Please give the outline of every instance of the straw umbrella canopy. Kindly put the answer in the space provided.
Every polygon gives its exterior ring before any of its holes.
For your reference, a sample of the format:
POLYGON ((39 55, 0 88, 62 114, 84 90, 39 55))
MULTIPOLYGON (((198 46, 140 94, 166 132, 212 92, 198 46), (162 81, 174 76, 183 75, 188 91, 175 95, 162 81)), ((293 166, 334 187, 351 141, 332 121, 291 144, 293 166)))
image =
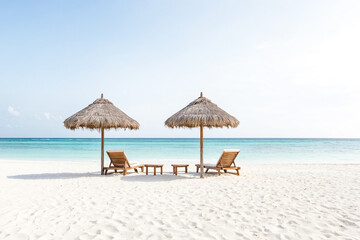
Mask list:
POLYGON ((101 94, 101 98, 97 99, 91 104, 86 107, 68 118, 64 122, 64 126, 69 129, 74 130, 80 128, 87 128, 92 130, 96 129, 101 132, 101 173, 103 176, 104 162, 104 129, 116 129, 120 128, 133 130, 139 129, 140 124, 138 122, 127 115, 122 111, 112 104, 113 103, 103 97, 103 94, 101 94))
POLYGON ((234 117, 229 114, 210 101, 209 99, 205 98, 201 92, 200 97, 195 100, 179 111, 165 121, 165 125, 171 128, 180 127, 184 127, 191 128, 200 127, 200 163, 201 173, 200 177, 204 178, 203 159, 203 128, 206 127, 210 128, 215 127, 220 128, 225 127, 229 128, 230 127, 235 128, 239 125, 239 121, 234 117))

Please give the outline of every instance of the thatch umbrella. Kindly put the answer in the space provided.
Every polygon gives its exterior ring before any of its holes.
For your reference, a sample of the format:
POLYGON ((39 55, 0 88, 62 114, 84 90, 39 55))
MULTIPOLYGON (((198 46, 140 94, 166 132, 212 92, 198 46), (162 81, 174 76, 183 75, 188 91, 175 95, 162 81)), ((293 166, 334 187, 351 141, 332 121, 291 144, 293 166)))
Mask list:
POLYGON ((101 174, 103 174, 104 164, 104 129, 109 129, 113 128, 116 129, 120 128, 127 129, 139 129, 139 123, 127 115, 115 106, 107 99, 103 98, 103 94, 101 94, 101 98, 97 99, 90 105, 71 116, 64 121, 64 126, 69 129, 74 130, 79 128, 98 129, 101 133, 101 174))
POLYGON ((200 177, 203 178, 204 176, 203 161, 203 127, 209 127, 207 128, 218 127, 230 127, 235 128, 239 125, 239 121, 234 117, 229 114, 210 101, 209 99, 205 98, 201 92, 200 97, 195 100, 169 118, 165 121, 165 125, 171 128, 178 127, 184 127, 191 128, 200 127, 200 163, 201 173, 200 177))

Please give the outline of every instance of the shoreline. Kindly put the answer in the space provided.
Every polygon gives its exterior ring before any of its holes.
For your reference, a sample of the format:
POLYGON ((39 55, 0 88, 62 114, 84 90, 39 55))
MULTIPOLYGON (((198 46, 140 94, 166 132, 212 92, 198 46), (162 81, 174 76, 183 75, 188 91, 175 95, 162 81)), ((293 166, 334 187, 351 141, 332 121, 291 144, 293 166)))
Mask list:
MULTIPOLYGON (((319 140, 353 140, 360 140, 360 138, 354 137, 332 137, 334 138, 328 137, 324 137, 326 138, 320 137, 268 137, 247 137, 235 138, 237 137, 227 138, 223 137, 217 138, 211 138, 205 137, 202 139, 237 139, 242 140, 240 139, 249 140, 253 139, 258 140, 266 139, 273 140, 282 140, 280 139, 289 140, 312 140, 310 139, 319 140)), ((45 139, 43 140, 50 139, 100 139, 101 141, 101 137, 77 137, 73 138, 65 137, 0 137, 0 139, 45 139)), ((141 137, 143 138, 137 137, 118 138, 112 137, 108 137, 105 139, 159 139, 190 139, 199 140, 198 136, 193 138, 169 137, 141 137)))
MULTIPOLYGON (((340 161, 334 162, 335 161, 330 162, 304 161, 305 162, 297 161, 292 162, 288 161, 247 161, 237 159, 235 162, 238 165, 281 165, 360 165, 360 161, 352 161, 344 162, 340 161)), ((33 159, 18 159, 0 158, 0 162, 7 162, 11 163, 16 162, 30 162, 37 163, 41 162, 48 163, 52 163, 56 162, 65 163, 73 162, 80 163, 100 163, 100 159, 88 159, 84 160, 72 159, 56 159, 52 160, 46 159, 42 160, 42 159, 37 160, 33 159)), ((146 164, 147 163, 152 163, 157 162, 165 164, 179 163, 180 162, 186 164, 198 164, 200 160, 198 159, 159 159, 153 158, 155 159, 136 159, 133 161, 130 160, 130 162, 134 162, 146 164)), ((208 159, 210 160, 205 159, 205 163, 216 163, 218 159, 208 159)), ((105 164, 110 162, 110 160, 105 158, 105 164)))

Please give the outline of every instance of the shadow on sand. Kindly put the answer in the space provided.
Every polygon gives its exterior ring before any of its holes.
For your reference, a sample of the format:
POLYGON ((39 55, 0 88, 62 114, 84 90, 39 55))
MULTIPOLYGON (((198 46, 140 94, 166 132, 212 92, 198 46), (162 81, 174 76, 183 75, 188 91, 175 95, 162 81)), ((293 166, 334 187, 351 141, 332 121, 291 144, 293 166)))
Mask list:
POLYGON ((164 174, 162 175, 158 174, 155 176, 154 177, 153 173, 149 173, 149 175, 146 175, 142 173, 138 174, 133 174, 125 176, 122 176, 121 179, 122 181, 137 182, 156 182, 171 181, 183 179, 192 179, 197 177, 199 176, 194 173, 179 174, 176 176, 171 173, 164 172, 164 174))
MULTIPOLYGON (((192 172, 184 173, 180 173, 176 176, 171 173, 173 172, 164 172, 164 174, 162 175, 158 174, 155 176, 151 173, 149 173, 149 175, 142 174, 142 173, 138 174, 134 173, 126 176, 120 175, 122 181, 137 182, 153 182, 172 181, 177 180, 192 179, 197 180, 195 179, 200 179, 200 174, 198 173, 192 172)), ((206 179, 207 178, 218 177, 217 173, 208 173, 204 175, 206 179)))
MULTIPOLYGON (((154 182, 171 181, 185 179, 200 179, 198 173, 192 172, 178 174, 177 176, 173 175, 172 172, 166 172, 162 175, 158 174, 155 177, 151 172, 149 175, 145 175, 145 173, 136 173, 132 172, 124 176, 120 173, 116 173, 107 175, 100 175, 99 171, 95 172, 73 173, 68 172, 56 173, 49 173, 29 174, 15 175, 6 177, 10 179, 33 180, 39 180, 62 179, 71 179, 89 177, 95 178, 103 177, 101 178, 114 177, 119 177, 122 181, 137 182, 154 182)), ((205 178, 206 177, 214 177, 218 175, 212 174, 206 174, 205 178)))
POLYGON ((32 180, 38 180, 61 179, 69 179, 87 177, 101 177, 100 172, 93 172, 79 173, 75 173, 64 172, 60 173, 50 173, 30 174, 25 174, 21 175, 7 176, 8 178, 13 179, 32 180))

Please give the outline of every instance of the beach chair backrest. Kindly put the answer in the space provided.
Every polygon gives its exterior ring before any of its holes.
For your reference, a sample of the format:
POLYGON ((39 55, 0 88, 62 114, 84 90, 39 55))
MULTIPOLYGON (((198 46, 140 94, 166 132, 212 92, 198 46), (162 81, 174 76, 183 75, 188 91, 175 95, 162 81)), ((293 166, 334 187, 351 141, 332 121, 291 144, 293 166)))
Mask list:
POLYGON ((107 153, 110 159, 112 164, 116 167, 130 167, 130 165, 124 151, 107 151, 107 153))
POLYGON ((231 167, 231 166, 233 163, 235 167, 235 162, 234 164, 235 159, 240 151, 241 150, 224 150, 216 166, 219 167, 231 167))

